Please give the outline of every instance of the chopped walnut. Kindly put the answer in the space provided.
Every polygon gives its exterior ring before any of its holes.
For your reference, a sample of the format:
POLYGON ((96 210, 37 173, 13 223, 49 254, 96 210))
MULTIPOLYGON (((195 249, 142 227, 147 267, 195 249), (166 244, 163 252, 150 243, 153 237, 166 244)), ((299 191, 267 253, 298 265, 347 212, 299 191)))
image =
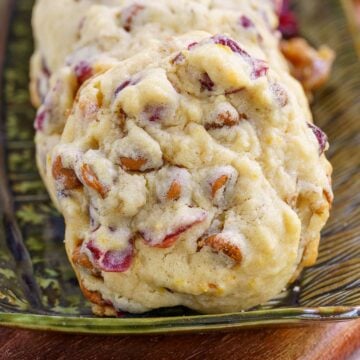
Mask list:
POLYGON ((220 207, 226 207, 230 204, 232 196, 234 193, 235 185, 237 181, 238 175, 237 171, 233 167, 228 165, 229 166, 223 166, 215 167, 209 170, 206 174, 205 180, 207 184, 207 191, 209 198, 214 205, 220 207))
POLYGON ((79 246, 77 247, 76 247, 72 255, 72 259, 73 263, 78 265, 89 270, 93 270, 93 265, 86 254, 81 252, 81 247, 79 246))
POLYGON ((88 164, 83 164, 81 168, 81 173, 84 183, 88 186, 96 191, 100 194, 102 198, 105 198, 109 191, 109 189, 100 182, 96 174, 95 173, 88 164))
POLYGON ((77 177, 75 171, 71 169, 67 168, 64 167, 62 161, 61 156, 57 156, 52 166, 52 174, 55 180, 62 185, 62 187, 66 190, 72 190, 80 188, 82 185, 78 178, 77 177))
POLYGON ((216 197, 215 196, 218 190, 225 186, 229 178, 227 175, 222 175, 212 183, 211 191, 212 195, 212 197, 216 197))
POLYGON ((170 186, 166 196, 168 200, 177 200, 180 198, 181 194, 181 186, 178 181, 173 181, 170 186))
POLYGON ((235 261, 236 264, 240 264, 243 258, 241 251, 237 246, 231 243, 227 240, 220 235, 222 234, 216 234, 210 236, 206 238, 200 239, 198 242, 198 251, 200 251, 204 246, 208 246, 214 251, 218 253, 221 252, 235 261))
POLYGON ((242 113, 240 115, 238 112, 231 104, 226 102, 218 103, 212 112, 211 112, 206 120, 205 127, 208 130, 221 128, 225 126, 229 127, 234 126, 240 123, 240 121, 244 119, 248 119, 247 115, 242 113))
POLYGON ((288 40, 283 40, 281 43, 281 51, 290 64, 292 73, 302 84, 306 92, 310 92, 322 86, 327 80, 330 74, 331 68, 335 57, 335 53, 331 49, 326 46, 322 46, 317 50, 310 46, 308 42, 301 38, 295 38, 288 40))
POLYGON ((83 282, 80 282, 80 285, 83 295, 92 303, 102 306, 108 305, 108 303, 104 300, 103 299, 101 294, 97 291, 92 291, 88 289, 84 286, 83 282))
POLYGON ((147 163, 146 159, 139 157, 141 158, 136 159, 125 157, 120 157, 120 162, 122 166, 125 170, 136 171, 140 171, 142 167, 147 163))

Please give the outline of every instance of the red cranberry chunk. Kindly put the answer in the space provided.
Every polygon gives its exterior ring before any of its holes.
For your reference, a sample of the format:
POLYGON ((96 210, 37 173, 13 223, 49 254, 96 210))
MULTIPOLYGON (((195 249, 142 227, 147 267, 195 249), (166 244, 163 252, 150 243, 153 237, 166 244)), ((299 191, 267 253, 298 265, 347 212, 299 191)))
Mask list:
POLYGON ((175 230, 175 231, 170 234, 169 234, 163 239, 162 243, 155 245, 155 247, 162 248, 166 248, 171 246, 177 239, 181 234, 189 229, 193 226, 203 221, 204 220, 197 220, 196 222, 189 224, 188 224, 181 226, 175 230))
POLYGON ((172 246, 181 234, 185 232, 194 226, 203 222, 207 217, 206 211, 194 210, 192 214, 186 218, 181 216, 177 216, 177 214, 173 214, 173 225, 169 228, 165 230, 160 234, 156 234, 151 227, 142 229, 140 229, 139 233, 143 238, 146 243, 150 246, 160 248, 166 248, 172 246))
POLYGON ((77 78, 78 84, 80 86, 93 75, 93 70, 91 66, 88 62, 83 60, 84 61, 80 61, 74 68, 74 71, 77 78))
POLYGON ((87 248, 91 253, 94 259, 95 260, 99 260, 101 258, 102 254, 101 250, 97 247, 95 245, 93 241, 90 241, 86 246, 87 248))
POLYGON ((231 39, 226 36, 222 35, 216 35, 212 37, 212 39, 216 45, 217 44, 218 44, 229 47, 232 51, 241 55, 245 57, 250 58, 250 55, 238 45, 235 41, 231 39))
POLYGON ((251 79, 255 80, 262 76, 266 75, 268 71, 268 64, 264 60, 256 59, 252 57, 244 50, 233 40, 223 35, 216 35, 211 38, 215 44, 220 44, 229 47, 233 52, 238 54, 242 56, 245 61, 252 66, 251 79))
POLYGON ((134 4, 123 10, 122 18, 123 24, 123 28, 128 32, 130 32, 132 30, 132 26, 134 17, 138 15, 145 7, 142 5, 138 4, 134 4))
POLYGON ((133 257, 133 245, 129 244, 124 250, 109 250, 104 252, 99 249, 94 243, 94 241, 90 241, 86 246, 90 251, 95 262, 98 267, 102 270, 106 272, 124 272, 129 269, 131 265, 133 257))
POLYGON ((308 122, 308 127, 312 130, 319 144, 319 155, 321 155, 324 151, 325 150, 328 139, 325 133, 318 127, 313 124, 309 123, 308 122))
POLYGON ((48 78, 52 77, 51 76, 51 72, 48 67, 44 57, 42 57, 41 60, 41 69, 43 74, 48 78))
POLYGON ((114 250, 108 251, 106 252, 100 265, 102 270, 109 272, 124 272, 130 268, 132 262, 133 256, 133 248, 130 244, 129 247, 122 251, 114 250))
POLYGON ((299 32, 298 24, 297 21, 296 17, 292 11, 290 9, 290 1, 288 0, 283 0, 281 6, 282 4, 281 9, 279 15, 279 30, 283 36, 283 38, 287 39, 292 38, 298 36, 299 32))
POLYGON ((299 32, 296 18, 294 14, 290 12, 286 12, 288 13, 283 14, 280 16, 279 25, 279 30, 283 36, 283 38, 287 39, 295 37, 299 34, 299 32))
POLYGON ((163 119, 165 115, 166 109, 164 106, 158 105, 149 105, 145 107, 144 111, 145 117, 148 121, 152 122, 156 122, 161 120, 163 119))
POLYGON ((125 88, 131 84, 131 80, 127 80, 125 81, 116 88, 115 92, 115 96, 125 88))
POLYGON ((44 108, 43 108, 39 110, 36 116, 34 126, 36 131, 41 131, 44 129, 44 125, 49 116, 49 112, 48 109, 44 108))
POLYGON ((246 29, 254 27, 254 24, 251 19, 244 15, 242 15, 239 20, 240 25, 246 29))
POLYGON ((255 79, 260 78, 258 77, 266 76, 267 73, 269 68, 267 62, 263 61, 265 60, 254 59, 253 62, 253 67, 252 78, 255 79))
POLYGON ((127 87, 130 86, 135 85, 141 80, 137 79, 127 79, 116 88, 115 92, 115 96, 116 96, 123 90, 127 87))
POLYGON ((199 42, 193 42, 189 44, 187 48, 188 50, 192 50, 198 43, 199 42))
POLYGON ((172 64, 179 64, 183 63, 185 59, 184 55, 181 52, 177 54, 171 61, 172 64))
POLYGON ((215 84, 214 83, 211 79, 207 73, 204 73, 200 79, 201 89, 202 91, 206 90, 208 91, 212 91, 215 84))

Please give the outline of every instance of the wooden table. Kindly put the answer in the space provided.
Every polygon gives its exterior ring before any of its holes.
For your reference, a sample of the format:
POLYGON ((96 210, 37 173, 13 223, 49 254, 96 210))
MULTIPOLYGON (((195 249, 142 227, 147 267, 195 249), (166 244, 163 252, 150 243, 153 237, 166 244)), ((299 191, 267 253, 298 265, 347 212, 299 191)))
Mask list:
POLYGON ((220 333, 156 336, 93 336, 39 332, 15 329, 0 328, 0 359, 33 360, 44 359, 49 360, 56 359, 77 360, 110 359, 123 360, 142 359, 161 360, 210 359, 273 360, 356 360, 360 359, 360 320, 348 322, 293 328, 246 330, 229 333, 220 333))

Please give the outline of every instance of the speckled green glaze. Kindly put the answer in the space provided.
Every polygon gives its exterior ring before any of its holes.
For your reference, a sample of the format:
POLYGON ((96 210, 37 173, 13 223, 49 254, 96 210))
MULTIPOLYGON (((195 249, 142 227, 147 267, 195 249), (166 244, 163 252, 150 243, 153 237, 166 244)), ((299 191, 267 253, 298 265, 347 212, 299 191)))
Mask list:
POLYGON ((34 110, 29 103, 28 84, 28 60, 32 52, 30 21, 33 0, 17 0, 7 49, 1 103, 3 126, 6 138, 4 157, 5 161, 4 168, 0 170, 0 195, 5 198, 0 203, 0 215, 3 220, 0 224, 0 324, 28 328, 73 332, 118 334, 131 333, 161 333, 240 328, 260 326, 306 323, 320 321, 346 320, 360 317, 360 195, 358 190, 360 183, 360 142, 358 136, 360 125, 356 120, 360 113, 360 65, 353 48, 339 0, 329 0, 326 7, 309 0, 297 1, 295 7, 301 20, 305 36, 316 44, 327 43, 336 50, 338 56, 333 75, 327 87, 316 94, 313 111, 317 122, 329 135, 331 148, 328 154, 334 166, 334 187, 336 199, 331 219, 323 233, 318 262, 315 266, 306 270, 296 284, 266 304, 250 311, 233 314, 203 316, 181 307, 162 309, 141 315, 124 314, 121 318, 96 318, 91 313, 89 304, 84 300, 64 250, 63 241, 64 228, 63 221, 52 205, 36 170, 33 139, 33 126, 34 110))

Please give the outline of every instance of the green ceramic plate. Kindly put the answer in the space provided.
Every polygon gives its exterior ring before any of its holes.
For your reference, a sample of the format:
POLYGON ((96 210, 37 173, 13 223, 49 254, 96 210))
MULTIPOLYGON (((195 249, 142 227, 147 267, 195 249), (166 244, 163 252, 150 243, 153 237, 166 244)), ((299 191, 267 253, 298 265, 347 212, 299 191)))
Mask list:
POLYGON ((267 304, 250 311, 232 314, 203 316, 181 307, 160 310, 139 316, 125 315, 120 318, 96 318, 91 314, 89 305, 81 295, 73 272, 66 257, 62 242, 64 231, 63 220, 52 206, 37 172, 34 159, 33 128, 34 111, 29 102, 28 87, 28 61, 32 51, 30 20, 33 0, 1 0, 0 5, 0 67, 4 59, 2 82, 0 84, 1 132, 0 171, 0 324, 38 329, 48 329, 72 332, 107 333, 162 333, 250 327, 267 325, 290 324, 360 318, 360 121, 360 67, 339 1, 331 0, 324 2, 308 0, 298 1, 295 7, 300 19, 304 35, 315 44, 327 43, 339 54, 331 80, 323 90, 317 93, 313 109, 316 120, 329 136, 331 148, 328 154, 334 166, 334 186, 336 198, 331 219, 323 232, 319 258, 315 266, 306 270, 294 286, 267 304), (8 28, 8 37, 5 45, 6 30, 8 28))

